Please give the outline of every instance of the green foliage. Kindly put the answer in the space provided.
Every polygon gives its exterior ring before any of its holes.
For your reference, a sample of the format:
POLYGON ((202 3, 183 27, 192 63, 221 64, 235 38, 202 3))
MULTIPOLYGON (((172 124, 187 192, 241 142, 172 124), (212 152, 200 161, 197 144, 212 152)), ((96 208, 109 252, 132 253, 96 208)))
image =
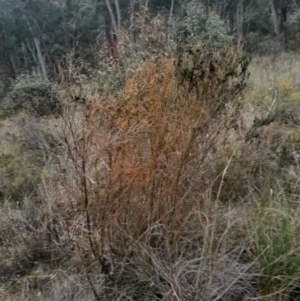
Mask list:
POLYGON ((50 52, 53 58, 58 59, 63 59, 61 58, 65 55, 65 51, 66 51, 63 46, 62 46, 58 44, 54 44, 50 52))
POLYGON ((252 235, 252 239, 254 246, 255 256, 257 256, 260 270, 259 285, 260 290, 264 294, 276 293, 280 295, 282 291, 286 294, 292 294, 298 287, 300 279, 300 252, 299 241, 300 235, 299 210, 299 206, 284 195, 282 195, 275 199, 271 197, 266 205, 257 204, 252 221, 254 231, 252 235))
POLYGON ((208 107, 214 117, 229 103, 233 103, 245 88, 249 73, 247 69, 251 60, 250 56, 243 54, 237 54, 232 48, 228 47, 217 50, 209 44, 203 43, 199 43, 196 45, 189 45, 183 37, 178 46, 176 68, 176 75, 179 83, 190 92, 194 91, 202 105, 208 107))
POLYGON ((179 34, 184 34, 189 44, 196 44, 200 42, 205 42, 207 45, 219 48, 225 47, 229 45, 231 38, 228 34, 228 31, 224 22, 216 13, 212 12, 207 16, 204 8, 202 4, 195 1, 191 1, 187 6, 186 10, 186 14, 180 22, 176 22, 173 26, 172 32, 173 40, 177 40, 179 34))
POLYGON ((59 97, 58 92, 54 84, 48 81, 43 80, 38 76, 26 74, 21 74, 13 83, 10 91, 5 98, 2 106, 5 115, 14 114, 20 111, 24 110, 29 113, 35 115, 43 116, 47 116, 53 114, 59 114, 61 111, 61 105, 59 97))

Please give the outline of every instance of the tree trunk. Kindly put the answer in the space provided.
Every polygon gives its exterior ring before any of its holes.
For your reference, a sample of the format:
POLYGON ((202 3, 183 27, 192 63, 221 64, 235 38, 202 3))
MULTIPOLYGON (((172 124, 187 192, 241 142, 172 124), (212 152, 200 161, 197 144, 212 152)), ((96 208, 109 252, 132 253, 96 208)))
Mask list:
POLYGON ((111 22, 113 27, 114 33, 117 39, 119 33, 118 30, 118 25, 114 14, 110 3, 110 0, 105 0, 106 5, 111 19, 111 22))
POLYGON ((171 0, 171 5, 169 15, 169 22, 168 20, 169 24, 170 25, 172 18, 174 6, 174 0, 171 0))
POLYGON ((241 45, 243 34, 243 0, 239 0, 239 2, 237 8, 237 52, 241 52, 241 45))
POLYGON ((148 9, 149 0, 145 0, 145 8, 148 9))
POLYGON ((32 56, 33 60, 35 64, 34 69, 35 73, 41 76, 42 76, 42 71, 41 71, 39 62, 36 56, 35 50, 35 46, 31 47, 29 43, 27 43, 27 47, 29 50, 32 56))
POLYGON ((121 12, 119 4, 119 0, 115 0, 115 4, 117 16, 117 22, 118 30, 118 34, 120 33, 121 29, 121 12))
POLYGON ((170 36, 170 29, 172 18, 174 6, 174 0, 171 0, 171 5, 169 14, 168 25, 168 42, 169 44, 170 36))
MULTIPOLYGON (((33 14, 30 6, 31 2, 32 1, 27 1, 21 0, 24 4, 25 8, 25 15, 28 23, 29 29, 34 37, 36 38, 39 43, 39 47, 40 51, 42 47, 43 50, 46 58, 49 64, 55 65, 54 64, 49 54, 48 50, 44 41, 42 33, 39 25, 37 20, 33 14)), ((46 68, 45 60, 43 58, 44 62, 44 67, 46 68)), ((36 47, 36 43, 34 40, 35 45, 36 47)), ((44 74, 43 69, 42 72, 44 74)))
POLYGON ((280 42, 280 34, 279 30, 277 14, 275 8, 273 0, 269 0, 269 3, 273 25, 276 38, 276 51, 280 50, 281 43, 280 42))
POLYGON ((41 68, 43 77, 46 80, 48 80, 48 77, 46 67, 45 61, 41 51, 40 44, 40 42, 38 38, 33 38, 34 42, 37 52, 38 56, 39 64, 41 68))
POLYGON ((50 56, 47 48, 43 38, 42 33, 38 24, 38 23, 35 18, 31 17, 33 21, 33 22, 35 25, 37 35, 40 43, 44 51, 46 57, 48 61, 48 63, 53 63, 53 62, 50 56))

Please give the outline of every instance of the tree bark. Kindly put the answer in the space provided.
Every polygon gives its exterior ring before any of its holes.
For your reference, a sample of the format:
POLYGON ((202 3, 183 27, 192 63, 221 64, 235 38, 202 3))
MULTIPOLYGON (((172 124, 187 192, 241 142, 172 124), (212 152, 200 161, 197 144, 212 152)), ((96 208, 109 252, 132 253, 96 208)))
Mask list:
POLYGON ((43 77, 46 80, 48 80, 48 76, 47 73, 45 61, 43 56, 42 53, 40 46, 40 42, 38 38, 34 38, 34 43, 37 51, 39 62, 41 69, 43 77))
POLYGON ((119 33, 118 30, 118 24, 117 22, 111 6, 110 1, 111 0, 105 0, 106 5, 110 16, 114 32, 114 33, 117 38, 119 33))
POLYGON ((145 8, 148 9, 149 0, 145 0, 145 8))
POLYGON ((115 3, 117 18, 118 34, 120 33, 121 29, 121 12, 119 4, 119 0, 115 0, 115 3))
MULTIPOLYGON (((47 60, 50 64, 54 65, 53 61, 50 56, 48 50, 44 41, 40 27, 37 20, 33 14, 30 6, 32 1, 28 0, 20 0, 24 3, 25 9, 25 15, 28 23, 29 29, 31 32, 34 38, 38 40, 39 44, 39 48, 41 51, 41 47, 43 49, 45 56, 47 60)), ((36 41, 35 43, 34 41, 35 45, 36 47, 36 41)), ((46 69, 46 63, 44 66, 45 66, 46 69)))
POLYGON ((168 42, 169 44, 170 36, 170 29, 172 18, 174 6, 174 0, 171 0, 171 5, 169 13, 168 26, 168 42))
POLYGON ((29 43, 27 43, 27 47, 29 50, 32 56, 33 60, 35 64, 34 69, 35 73, 42 76, 42 71, 41 73, 40 65, 36 56, 35 50, 35 46, 33 44, 32 48, 29 43))
POLYGON ((174 5, 174 0, 171 0, 171 5, 169 15, 169 22, 168 20, 169 24, 170 25, 173 13, 174 5))
POLYGON ((276 51, 280 50, 280 45, 281 47, 280 40, 280 35, 278 21, 277 15, 274 4, 273 0, 269 0, 269 3, 273 25, 276 38, 276 51))

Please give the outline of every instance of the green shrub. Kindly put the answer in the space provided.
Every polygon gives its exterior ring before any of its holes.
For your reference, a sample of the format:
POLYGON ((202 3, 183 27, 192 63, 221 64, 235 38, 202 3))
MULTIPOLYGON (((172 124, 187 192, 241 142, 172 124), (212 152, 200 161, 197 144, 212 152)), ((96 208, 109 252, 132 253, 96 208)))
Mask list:
POLYGON ((29 113, 34 115, 43 116, 47 116, 53 114, 57 114, 61 112, 61 105, 57 89, 53 83, 44 80, 37 76, 33 75, 25 74, 21 74, 13 83, 10 91, 7 95, 4 100, 3 107, 4 114, 7 115, 14 114, 20 111, 24 110, 29 113))
MULTIPOLYGON (((226 25, 216 13, 210 12, 208 17, 202 4, 195 1, 191 1, 186 8, 186 14, 184 18, 180 21, 175 24, 172 29, 172 34, 173 40, 177 41, 178 33, 181 32, 188 38, 188 44, 196 44, 200 42, 205 42, 207 45, 219 48, 225 47, 230 44, 231 38, 228 34, 227 30, 226 25)), ((176 42, 177 45, 182 42, 176 42)))
POLYGON ((50 49, 51 56, 58 60, 64 58, 62 57, 66 54, 65 51, 64 47, 58 44, 54 44, 51 50, 50 49))
POLYGON ((238 99, 245 87, 249 74, 247 70, 251 59, 247 54, 238 54, 230 46, 216 51, 215 48, 204 43, 199 43, 195 45, 189 45, 184 35, 180 44, 177 50, 176 75, 179 85, 186 89, 189 93, 193 91, 203 107, 207 107, 212 114, 216 116, 222 110, 227 106, 237 106, 232 103, 238 99))

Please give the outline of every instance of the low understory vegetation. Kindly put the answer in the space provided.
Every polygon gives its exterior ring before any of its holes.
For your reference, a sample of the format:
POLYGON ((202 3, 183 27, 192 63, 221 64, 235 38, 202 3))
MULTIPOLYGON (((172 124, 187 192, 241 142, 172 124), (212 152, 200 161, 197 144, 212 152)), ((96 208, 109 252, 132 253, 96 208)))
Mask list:
POLYGON ((298 74, 295 66, 297 57, 287 63, 283 56, 272 62, 267 58, 254 59, 251 64, 248 55, 236 53, 230 46, 220 48, 202 43, 179 48, 175 57, 147 60, 134 69, 128 69, 119 91, 94 95, 77 103, 65 96, 58 116, 42 116, 22 108, 14 116, 1 121, 0 185, 0 300, 220 300, 224 301, 245 300, 300 300, 300 236, 299 202, 300 90, 298 74))

